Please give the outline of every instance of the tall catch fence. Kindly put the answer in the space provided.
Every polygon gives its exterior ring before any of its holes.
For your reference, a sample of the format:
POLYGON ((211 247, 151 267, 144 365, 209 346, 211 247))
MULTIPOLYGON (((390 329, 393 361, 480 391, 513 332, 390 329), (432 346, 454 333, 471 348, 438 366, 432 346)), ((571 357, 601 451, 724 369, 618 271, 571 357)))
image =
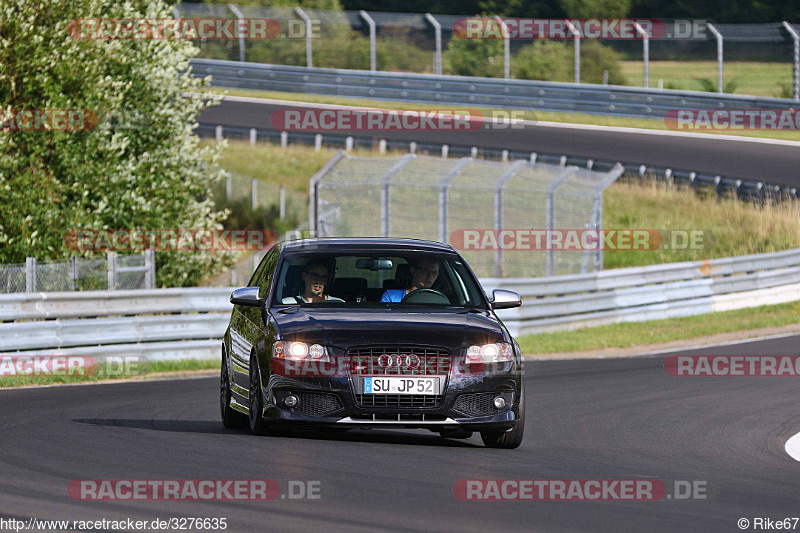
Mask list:
POLYGON ((602 250, 575 250, 535 245, 533 239, 523 245, 510 236, 537 230, 602 230, 602 192, 624 172, 621 166, 602 172, 571 166, 556 165, 526 160, 503 162, 477 160, 471 157, 448 159, 410 154, 397 157, 354 157, 340 150, 311 181, 310 222, 312 232, 319 236, 346 237, 376 236, 416 238, 450 243, 459 250, 479 276, 498 277, 530 277, 592 272, 602 269, 602 250), (507 246, 497 243, 505 231, 507 246))

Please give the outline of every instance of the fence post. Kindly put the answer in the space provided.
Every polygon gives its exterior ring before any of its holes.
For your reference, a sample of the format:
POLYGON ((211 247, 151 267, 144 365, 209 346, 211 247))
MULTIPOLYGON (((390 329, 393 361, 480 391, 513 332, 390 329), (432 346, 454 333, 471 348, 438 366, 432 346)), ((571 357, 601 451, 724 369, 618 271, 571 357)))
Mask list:
POLYGON ((155 277, 156 271, 154 251, 155 250, 149 249, 145 251, 145 265, 146 269, 145 276, 145 288, 150 289, 155 288, 155 277))
POLYGON ((410 153, 405 155, 387 171, 381 180, 382 184, 381 193, 381 234, 384 238, 390 236, 391 227, 390 200, 390 185, 391 179, 401 171, 416 155, 410 153))
POLYGON ((279 189, 279 218, 282 222, 285 217, 285 188, 282 184, 279 189))
POLYGON ((791 36, 793 41, 793 98, 796 100, 800 100, 800 34, 796 31, 792 25, 785 21, 782 23, 791 36))
POLYGON ((434 28, 435 34, 435 45, 434 68, 434 75, 442 75, 442 50, 441 27, 440 23, 429 12, 424 15, 434 28))
POLYGON ((546 276, 550 276, 554 274, 554 252, 549 245, 549 235, 555 228, 555 208, 554 201, 556 191, 560 185, 568 179, 571 175, 577 171, 577 167, 571 166, 566 168, 547 188, 546 195, 545 217, 546 219, 546 237, 545 241, 546 253, 546 259, 545 272, 546 276))
POLYGON ((249 131, 249 135, 250 143, 251 145, 255 145, 257 142, 257 129, 252 127, 249 131))
POLYGON ((468 163, 472 161, 472 158, 461 158, 447 173, 440 181, 439 186, 439 241, 445 243, 449 243, 448 232, 449 202, 449 186, 451 182, 463 169, 468 163))
POLYGON ((227 5, 234 13, 238 20, 239 36, 239 50, 240 62, 245 62, 245 40, 244 36, 246 32, 245 22, 244 17, 238 7, 232 4, 227 5))
POLYGON ((369 27, 370 41, 370 69, 372 72, 376 72, 376 27, 375 22, 367 12, 361 9, 358 14, 366 21, 369 27))
POLYGON ((26 257, 26 293, 36 292, 36 259, 32 257, 26 257))
POLYGON ((506 182, 515 175, 518 170, 528 162, 525 160, 517 160, 498 178, 495 187, 495 216, 494 227, 498 244, 495 254, 495 277, 501 277, 503 273, 503 250, 499 243, 499 233, 503 228, 503 214, 504 210, 503 201, 503 188, 506 182))
POLYGON ((69 257, 69 261, 68 265, 69 269, 68 274, 68 286, 70 291, 76 290, 76 283, 78 276, 78 264, 77 257, 69 257))
POLYGON ((107 252, 107 272, 108 290, 115 290, 117 285, 117 252, 107 252))
POLYGON ((252 210, 256 210, 258 205, 257 200, 257 179, 252 177, 251 182, 251 206, 252 210))
POLYGON ((221 125, 217 125, 215 131, 215 137, 217 142, 221 142, 223 139, 223 126, 221 125))
POLYGON ((566 22, 568 27, 570 31, 573 35, 574 41, 574 59, 575 81, 576 84, 579 84, 581 79, 580 70, 580 46, 581 36, 578 30, 571 21, 567 19, 566 22))
POLYGON ((280 134, 281 149, 286 149, 288 146, 288 132, 286 131, 281 131, 280 134))
POLYGON ((295 13, 305 22, 306 30, 306 53, 307 67, 311 69, 313 65, 312 56, 312 45, 311 36, 312 30, 311 26, 312 26, 310 17, 306 14, 304 10, 299 7, 295 7, 295 13))
POLYGON ((321 198, 319 196, 319 182, 342 158, 346 157, 346 153, 342 150, 338 150, 334 157, 324 164, 322 168, 310 179, 309 186, 309 228, 311 235, 318 235, 319 231, 320 221, 319 217, 320 213, 321 198))
POLYGON ((500 16, 494 16, 495 20, 499 25, 502 31, 503 38, 504 42, 504 78, 509 80, 510 76, 510 33, 508 27, 505 23, 500 16))
POLYGON ((644 87, 648 89, 649 85, 649 36, 647 33, 637 21, 635 27, 638 33, 642 36, 643 42, 643 49, 644 71, 644 87))
POLYGON ((716 39, 717 43, 718 78, 718 93, 722 94, 724 92, 723 85, 723 37, 719 31, 710 23, 706 25, 716 39))
POLYGON ((316 134, 314 144, 315 148, 316 153, 317 152, 321 151, 322 143, 322 134, 316 134))
POLYGON ((230 202, 232 195, 232 175, 229 171, 226 174, 226 201, 230 202))

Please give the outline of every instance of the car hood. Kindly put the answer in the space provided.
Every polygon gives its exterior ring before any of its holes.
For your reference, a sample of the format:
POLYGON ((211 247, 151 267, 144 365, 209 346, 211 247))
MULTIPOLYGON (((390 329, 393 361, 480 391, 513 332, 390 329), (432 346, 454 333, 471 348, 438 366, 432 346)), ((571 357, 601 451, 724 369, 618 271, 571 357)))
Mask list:
POLYGON ((456 347, 502 341, 506 337, 500 324, 487 310, 468 311, 440 310, 372 309, 358 310, 291 307, 285 310, 272 313, 282 338, 289 340, 316 343, 343 349, 355 345, 410 344, 456 347))

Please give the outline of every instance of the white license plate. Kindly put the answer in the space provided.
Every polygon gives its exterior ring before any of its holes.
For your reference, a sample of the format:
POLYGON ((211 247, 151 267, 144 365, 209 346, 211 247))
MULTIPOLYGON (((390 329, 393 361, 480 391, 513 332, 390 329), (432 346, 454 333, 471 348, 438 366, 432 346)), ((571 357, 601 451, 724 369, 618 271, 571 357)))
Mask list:
POLYGON ((406 394, 429 395, 439 395, 439 377, 364 377, 364 394, 406 394))

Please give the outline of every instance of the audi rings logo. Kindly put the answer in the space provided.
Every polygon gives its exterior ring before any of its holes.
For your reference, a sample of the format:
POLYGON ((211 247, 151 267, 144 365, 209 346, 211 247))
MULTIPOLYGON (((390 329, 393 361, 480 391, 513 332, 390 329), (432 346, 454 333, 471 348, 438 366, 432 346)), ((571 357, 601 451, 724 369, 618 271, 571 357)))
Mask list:
POLYGON ((420 358, 416 355, 395 355, 383 354, 378 358, 378 363, 381 368, 398 368, 415 369, 420 367, 420 358))

